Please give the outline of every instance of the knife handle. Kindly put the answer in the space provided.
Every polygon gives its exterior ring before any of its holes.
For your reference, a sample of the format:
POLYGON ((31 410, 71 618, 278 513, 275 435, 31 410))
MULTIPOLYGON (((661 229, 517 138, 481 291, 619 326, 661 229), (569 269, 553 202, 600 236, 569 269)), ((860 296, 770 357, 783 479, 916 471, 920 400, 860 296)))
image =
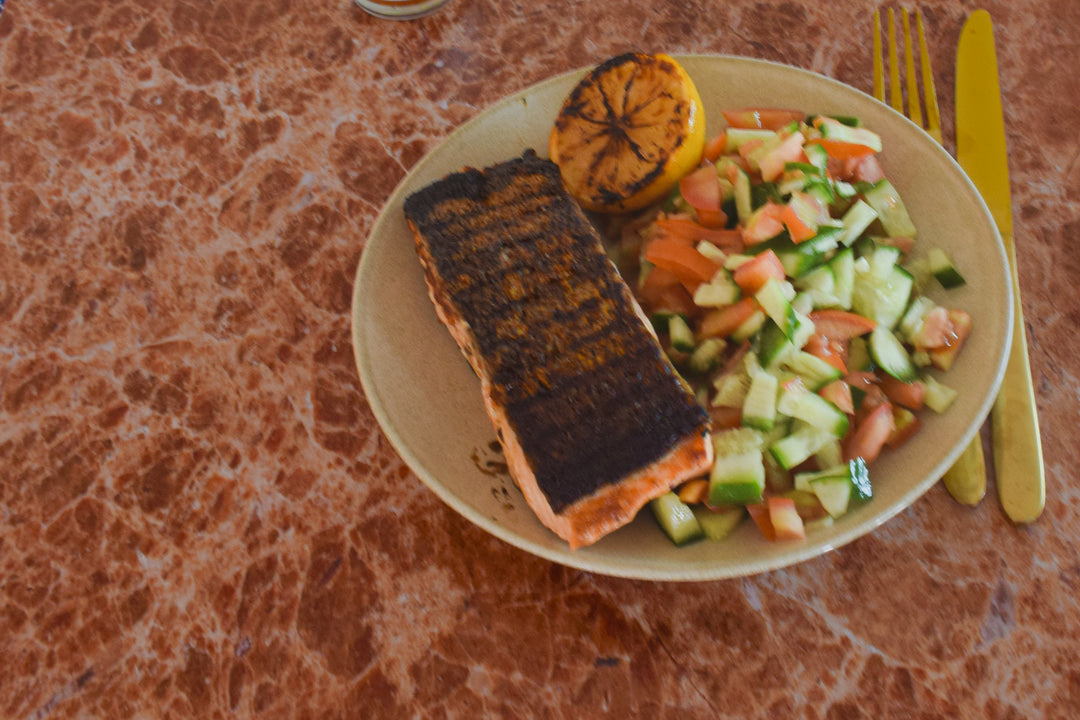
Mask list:
POLYGON ((1013 337, 1003 381, 991 413, 994 457, 998 495, 1001 506, 1013 523, 1029 523, 1038 518, 1043 509, 1045 501, 1045 480, 1039 427, 1025 334, 1025 324, 1021 306, 1014 244, 1011 237, 1006 237, 1005 245, 1009 260, 1014 303, 1013 337))

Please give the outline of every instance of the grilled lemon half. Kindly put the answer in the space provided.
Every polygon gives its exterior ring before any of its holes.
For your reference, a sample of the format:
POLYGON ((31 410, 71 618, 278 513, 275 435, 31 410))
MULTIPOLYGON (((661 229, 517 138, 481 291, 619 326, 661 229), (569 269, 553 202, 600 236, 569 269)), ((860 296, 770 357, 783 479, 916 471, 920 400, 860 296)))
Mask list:
POLYGON ((705 144, 705 119, 701 99, 691 78, 677 61, 665 54, 629 53, 612 58, 590 71, 568 96, 558 114, 549 141, 549 157, 557 164, 568 191, 586 209, 608 213, 633 212, 665 196, 678 180, 699 164, 705 144))

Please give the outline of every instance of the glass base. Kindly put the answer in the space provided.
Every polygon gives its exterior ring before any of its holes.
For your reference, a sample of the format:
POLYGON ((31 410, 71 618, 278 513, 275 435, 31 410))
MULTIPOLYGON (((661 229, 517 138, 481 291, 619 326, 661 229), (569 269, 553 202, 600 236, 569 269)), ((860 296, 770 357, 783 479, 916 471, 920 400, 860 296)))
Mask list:
POLYGON ((392 0, 355 0, 357 5, 370 14, 381 19, 398 20, 405 20, 419 18, 432 13, 445 4, 447 0, 404 0, 396 2, 392 0))

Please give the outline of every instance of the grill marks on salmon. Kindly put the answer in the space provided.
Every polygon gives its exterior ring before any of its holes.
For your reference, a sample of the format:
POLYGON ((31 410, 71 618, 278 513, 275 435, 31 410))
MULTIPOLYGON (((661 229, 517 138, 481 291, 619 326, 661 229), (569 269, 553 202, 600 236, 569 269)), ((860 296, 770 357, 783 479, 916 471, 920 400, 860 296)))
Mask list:
POLYGON ((706 472, 713 458, 706 414, 663 353, 630 292, 605 254, 598 233, 563 188, 556 165, 531 154, 482 170, 470 169, 447 176, 406 198, 405 208, 434 307, 481 381, 483 399, 504 450, 511 475, 540 521, 575 548, 585 546, 630 521, 645 503, 684 480, 706 472))

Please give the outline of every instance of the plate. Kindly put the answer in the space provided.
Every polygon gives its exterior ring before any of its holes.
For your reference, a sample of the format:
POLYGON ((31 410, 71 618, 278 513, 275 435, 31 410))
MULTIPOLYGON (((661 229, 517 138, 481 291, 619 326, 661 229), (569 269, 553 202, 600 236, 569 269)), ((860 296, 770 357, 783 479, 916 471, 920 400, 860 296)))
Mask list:
POLYGON ((801 542, 768 543, 748 521, 727 540, 674 548, 647 512, 593 545, 574 552, 537 520, 508 476, 498 472, 494 429, 483 409, 478 380, 434 312, 401 207, 410 192, 465 166, 484 167, 516 156, 529 147, 546 156, 547 135, 564 98, 588 68, 554 77, 502 100, 454 131, 410 171, 393 193, 374 225, 356 271, 352 307, 352 335, 357 366, 368 401, 384 432, 409 467, 446 503, 483 529, 518 548, 563 565, 612 576, 660 580, 706 580, 742 576, 791 565, 839 547, 878 527, 918 499, 948 468, 985 420, 1002 377, 1011 330, 1011 294, 1003 245, 988 209, 967 177, 947 153, 916 125, 871 97, 827 77, 779 64, 746 58, 696 55, 679 57, 702 95, 710 137, 722 126, 721 109, 751 106, 785 106, 816 113, 858 116, 883 137, 882 167, 902 196, 920 232, 917 252, 936 246, 948 251, 969 282, 964 287, 930 296, 971 313, 975 329, 945 381, 959 393, 952 407, 941 416, 924 410, 922 431, 902 448, 884 454, 871 468, 876 497, 801 542))

